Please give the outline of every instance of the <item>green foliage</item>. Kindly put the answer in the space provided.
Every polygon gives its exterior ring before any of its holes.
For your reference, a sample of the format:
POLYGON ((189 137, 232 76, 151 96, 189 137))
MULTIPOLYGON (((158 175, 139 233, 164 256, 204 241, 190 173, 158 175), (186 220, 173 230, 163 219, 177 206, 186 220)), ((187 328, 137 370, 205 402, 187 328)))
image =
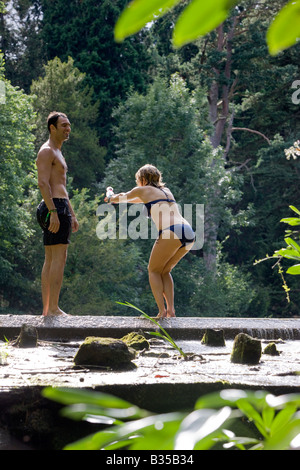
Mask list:
POLYGON ((47 118, 51 111, 59 111, 68 114, 72 127, 72 138, 65 145, 63 150, 67 160, 70 174, 77 188, 87 187, 91 188, 104 173, 104 149, 99 146, 99 138, 96 131, 93 127, 97 119, 99 107, 98 103, 92 104, 92 98, 93 90, 84 84, 85 74, 81 73, 74 65, 74 61, 70 56, 67 62, 62 62, 58 57, 44 65, 44 76, 33 82, 31 88, 31 92, 34 98, 34 107, 37 113, 37 148, 43 144, 48 139, 47 118))
POLYGON ((177 412, 161 414, 152 414, 120 399, 103 393, 59 388, 55 389, 50 387, 43 390, 43 396, 68 406, 62 410, 63 416, 76 420, 83 420, 107 426, 103 430, 65 447, 65 450, 114 450, 124 448, 128 450, 207 450, 211 449, 266 450, 284 450, 293 449, 293 441, 300 431, 300 394, 283 395, 276 397, 264 391, 250 392, 232 389, 206 395, 198 399, 193 412, 177 412), (244 435, 236 436, 233 431, 236 421, 246 420, 254 425, 258 433, 258 437, 253 436, 249 426, 242 426, 244 435))
MULTIPOLYGON (((287 269, 287 274, 296 275, 300 275, 300 246, 295 240, 290 237, 296 234, 299 236, 299 231, 297 231, 293 228, 292 230, 288 230, 287 235, 284 240, 285 240, 287 247, 276 250, 272 257, 277 258, 280 260, 285 259, 297 261, 298 263, 287 269)), ((291 226, 291 227, 295 227, 300 225, 300 217, 289 217, 281 219, 281 222, 285 223, 291 226)), ((290 209, 294 211, 298 215, 300 215, 300 211, 296 208, 294 206, 290 206, 290 209)), ((266 259, 270 259, 268 256, 266 259)))
POLYGON ((281 51, 288 48, 296 43, 300 35, 300 1, 295 1, 293 0, 288 3, 280 12, 273 22, 268 32, 267 37, 270 53, 274 55, 278 54, 281 51))
POLYGON ((113 121, 111 117, 112 110, 121 102, 132 87, 141 92, 145 89, 148 79, 148 68, 150 64, 150 57, 142 34, 118 44, 114 40, 113 31, 114 25, 123 8, 127 5, 127 0, 103 0, 95 2, 95 0, 72 0, 66 9, 65 0, 42 0, 43 24, 41 34, 48 59, 53 59, 58 56, 65 63, 70 55, 74 60, 74 65, 85 75, 85 84, 94 90, 94 101, 100 102, 100 109, 95 126, 100 139, 100 145, 107 148, 107 160, 111 159, 114 153, 112 135, 112 129, 113 121))
POLYGON ((66 311, 76 315, 111 315, 120 314, 121 310, 115 302, 122 296, 129 295, 135 303, 141 294, 140 280, 141 276, 141 262, 139 248, 133 244, 128 244, 127 240, 98 240, 96 233, 96 228, 99 221, 96 213, 99 202, 98 196, 92 199, 87 189, 75 190, 71 202, 79 222, 80 230, 72 236, 72 242, 68 251, 68 257, 61 296, 61 305, 66 311))
MULTIPOLYGON (((236 0, 194 0, 186 6, 186 7, 176 23, 173 34, 173 43, 175 47, 180 47, 194 40, 211 32, 227 19, 232 8, 238 9, 237 4, 240 3, 236 0)), ((120 42, 125 38, 137 32, 148 23, 166 14, 167 12, 178 4, 180 0, 157 0, 149 4, 148 0, 133 0, 126 8, 118 20, 115 27, 115 39, 120 42)), ((295 44, 299 35, 299 30, 300 1, 291 1, 288 5, 284 7, 276 17, 267 34, 267 41, 270 53, 275 54, 295 44)))
MULTIPOLYGON (((206 137, 204 129, 208 129, 204 104, 199 112, 199 102, 203 103, 201 89, 191 93, 182 79, 176 73, 169 82, 162 79, 156 79, 146 95, 134 93, 114 112, 117 120, 116 132, 118 139, 117 158, 110 162, 107 168, 102 190, 107 186, 112 185, 116 192, 129 190, 134 184, 134 176, 138 168, 146 163, 152 163, 162 171, 165 183, 170 187, 178 203, 182 205, 184 211, 184 204, 192 204, 195 213, 196 204, 210 205, 222 220, 223 236, 229 228, 234 230, 248 223, 248 210, 235 210, 234 205, 243 197, 240 189, 242 182, 236 172, 226 170, 221 149, 214 150, 206 137)), ((253 299, 254 291, 249 284, 249 277, 243 275, 238 268, 223 265, 220 259, 216 276, 210 278, 197 251, 194 255, 190 254, 176 266, 172 273, 175 285, 176 307, 180 315, 245 315, 249 302, 253 299), (218 285, 217 293, 215 287, 216 281, 218 285)), ((149 241, 134 242, 143 248, 145 264, 149 255, 149 241)))
POLYGON ((161 331, 149 332, 149 334, 155 336, 159 337, 170 344, 174 349, 178 351, 180 355, 184 358, 188 357, 187 356, 168 333, 167 332, 154 318, 149 316, 144 312, 140 309, 128 302, 125 303, 117 302, 121 305, 127 306, 132 308, 138 311, 147 319, 156 325, 161 331))
POLYGON ((135 1, 130 3, 121 16, 118 21, 115 28, 114 34, 116 41, 122 41, 125 37, 135 33, 147 24, 147 23, 169 11, 169 9, 177 4, 182 0, 153 0, 151 3, 140 0, 135 1))
POLYGON ((3 80, 5 87, 5 103, 0 105, 0 172, 1 176, 0 187, 0 297, 12 302, 21 295, 20 289, 22 282, 22 275, 19 268, 20 258, 20 250, 31 234, 29 226, 29 215, 24 205, 26 201, 29 189, 36 184, 36 179, 34 167, 34 138, 33 134, 34 124, 34 114, 32 106, 32 100, 17 88, 13 87, 7 80, 3 80))

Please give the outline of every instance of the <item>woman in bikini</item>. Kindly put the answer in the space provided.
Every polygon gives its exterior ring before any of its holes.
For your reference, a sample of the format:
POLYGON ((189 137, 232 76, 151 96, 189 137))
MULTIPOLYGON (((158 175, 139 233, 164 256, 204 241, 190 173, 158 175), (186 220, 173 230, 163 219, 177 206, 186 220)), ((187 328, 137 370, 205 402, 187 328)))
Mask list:
POLYGON ((191 249, 195 240, 195 234, 190 225, 181 215, 175 200, 171 192, 162 181, 162 176, 159 170, 152 165, 147 164, 139 169, 136 175, 136 180, 137 186, 127 193, 120 193, 109 198, 105 198, 105 201, 115 204, 120 202, 133 203, 144 203, 147 216, 152 218, 156 226, 159 233, 158 237, 155 242, 150 257, 148 267, 150 285, 159 310, 157 318, 175 317, 174 298, 174 285, 171 271, 177 264, 191 249))

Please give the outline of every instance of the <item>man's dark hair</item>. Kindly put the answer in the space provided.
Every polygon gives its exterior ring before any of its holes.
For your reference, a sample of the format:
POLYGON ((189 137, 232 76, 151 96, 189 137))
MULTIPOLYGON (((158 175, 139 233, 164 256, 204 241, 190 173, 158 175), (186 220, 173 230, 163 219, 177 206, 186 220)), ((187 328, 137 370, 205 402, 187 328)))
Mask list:
POLYGON ((66 114, 59 112, 54 111, 50 113, 47 120, 49 134, 50 132, 50 126, 53 125, 56 127, 57 127, 57 122, 60 116, 61 117, 67 118, 66 114))

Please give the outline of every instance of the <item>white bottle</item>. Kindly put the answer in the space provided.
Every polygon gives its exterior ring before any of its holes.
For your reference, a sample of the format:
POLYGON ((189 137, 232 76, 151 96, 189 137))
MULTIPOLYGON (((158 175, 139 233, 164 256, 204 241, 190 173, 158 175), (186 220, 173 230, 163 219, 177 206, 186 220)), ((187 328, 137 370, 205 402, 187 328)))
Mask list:
POLYGON ((106 192, 106 197, 109 198, 114 195, 114 192, 112 187, 107 187, 106 192))

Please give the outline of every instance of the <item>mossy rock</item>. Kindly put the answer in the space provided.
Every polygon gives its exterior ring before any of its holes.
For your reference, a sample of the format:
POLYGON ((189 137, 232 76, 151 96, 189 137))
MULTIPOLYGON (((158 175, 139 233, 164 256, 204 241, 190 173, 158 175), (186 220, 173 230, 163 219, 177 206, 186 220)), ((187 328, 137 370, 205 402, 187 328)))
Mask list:
POLYGON ((244 333, 240 333, 234 338, 233 348, 231 356, 231 362, 235 363, 244 364, 258 364, 260 360, 262 352, 261 341, 257 339, 255 339, 248 335, 244 333))
POLYGON ((86 366, 94 366, 108 367, 114 369, 125 368, 130 366, 134 368, 134 364, 131 361, 135 358, 136 354, 134 350, 130 348, 120 339, 97 337, 87 337, 78 350, 74 358, 75 365, 86 366))
POLYGON ((13 346, 21 348, 32 348, 37 347, 38 343, 38 334, 37 329, 33 326, 27 324, 23 324, 19 335, 17 339, 12 343, 13 346))
POLYGON ((225 345, 224 332, 223 330, 207 329, 204 334, 203 339, 202 337, 201 343, 209 346, 220 347, 224 347, 225 345))
POLYGON ((150 347, 149 343, 146 338, 142 335, 138 333, 134 332, 131 332, 120 339, 128 346, 136 350, 142 350, 147 349, 147 351, 150 347))
POLYGON ((280 353, 277 349, 276 344, 274 342, 270 342, 265 348, 263 352, 265 354, 273 356, 279 356, 280 354, 280 353))

